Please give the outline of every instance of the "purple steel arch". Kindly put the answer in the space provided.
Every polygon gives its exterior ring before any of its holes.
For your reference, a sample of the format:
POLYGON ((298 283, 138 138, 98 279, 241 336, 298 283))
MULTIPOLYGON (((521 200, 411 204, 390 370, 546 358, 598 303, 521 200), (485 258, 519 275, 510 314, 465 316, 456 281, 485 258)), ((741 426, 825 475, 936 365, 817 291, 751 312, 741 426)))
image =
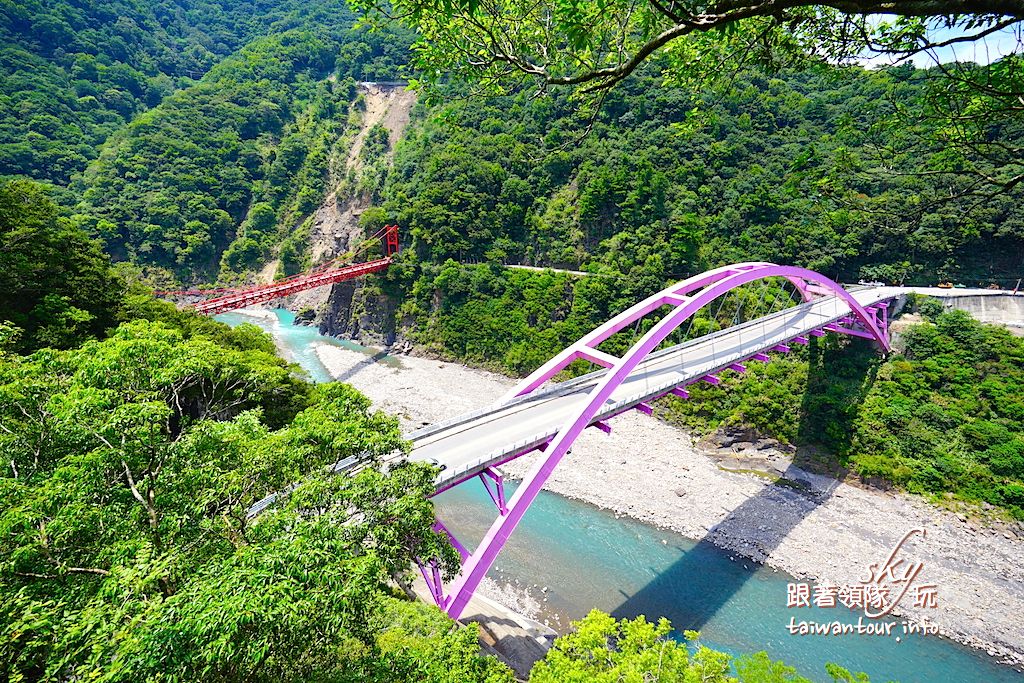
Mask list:
POLYGON ((733 289, 754 281, 772 277, 786 278, 799 290, 806 302, 816 296, 833 295, 843 300, 867 331, 860 335, 874 338, 887 352, 890 348, 888 337, 879 327, 874 316, 837 283, 815 272, 800 268, 763 263, 741 263, 712 270, 677 283, 629 308, 578 340, 525 379, 504 397, 503 401, 532 392, 576 359, 590 360, 610 369, 591 390, 586 405, 565 421, 543 450, 545 454, 531 468, 511 498, 499 507, 499 514, 475 551, 464 558, 462 569, 448 595, 444 595, 436 575, 432 589, 440 607, 453 618, 458 618, 505 543, 557 465, 578 437, 592 422, 603 404, 644 358, 653 351, 681 324, 709 303, 733 289), (595 348, 608 337, 665 305, 673 306, 674 310, 660 320, 620 359, 595 348))

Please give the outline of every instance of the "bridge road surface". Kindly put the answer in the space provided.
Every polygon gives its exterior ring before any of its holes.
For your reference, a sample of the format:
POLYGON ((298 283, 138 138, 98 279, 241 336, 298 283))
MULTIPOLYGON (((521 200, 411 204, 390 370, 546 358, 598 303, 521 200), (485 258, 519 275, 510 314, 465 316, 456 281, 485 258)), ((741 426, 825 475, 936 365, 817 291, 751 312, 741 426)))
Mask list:
MULTIPOLYGON (((602 369, 564 382, 539 388, 532 393, 420 429, 405 436, 414 444, 408 458, 412 461, 434 461, 445 466, 435 482, 439 490, 548 441, 568 419, 582 409, 590 392, 608 370, 602 369)), ((795 338, 851 315, 850 307, 839 297, 827 296, 653 353, 643 360, 613 393, 592 420, 591 424, 610 417, 663 394, 676 387, 698 380, 795 338)), ((898 287, 871 287, 848 290, 861 305, 867 306, 898 297, 912 290, 898 287)))
MULTIPOLYGON (((434 483, 439 491, 548 441, 571 415, 578 413, 590 392, 607 370, 602 369, 564 382, 539 388, 530 394, 423 428, 404 436, 414 444, 407 459, 415 461, 435 461, 446 466, 434 483)), ((827 296, 651 354, 639 363, 632 373, 613 393, 591 423, 601 421, 669 391, 675 387, 698 380, 781 344, 850 315, 851 311, 844 301, 834 296, 827 296)), ((1013 294, 1007 290, 913 287, 846 287, 863 307, 912 293, 943 298, 974 296, 1005 296, 1013 294)), ((293 489, 294 485, 270 494, 248 508, 247 517, 254 518, 282 495, 293 489)), ((330 466, 332 473, 354 472, 365 466, 366 461, 358 456, 351 456, 330 466)))

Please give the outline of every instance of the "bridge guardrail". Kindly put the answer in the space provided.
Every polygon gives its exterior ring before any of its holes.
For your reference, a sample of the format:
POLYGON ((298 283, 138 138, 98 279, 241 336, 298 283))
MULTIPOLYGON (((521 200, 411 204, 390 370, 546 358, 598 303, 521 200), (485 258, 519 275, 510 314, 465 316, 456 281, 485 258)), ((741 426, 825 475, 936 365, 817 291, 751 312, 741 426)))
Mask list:
MULTIPOLYGON (((637 405, 663 395, 675 388, 698 382, 702 377, 722 372, 739 362, 750 359, 754 354, 768 351, 779 345, 848 316, 850 311, 837 311, 824 315, 807 330, 795 335, 779 334, 764 338, 758 346, 746 349, 741 353, 733 353, 705 368, 696 369, 689 377, 676 372, 676 379, 659 383, 608 405, 595 416, 591 424, 608 419, 631 409, 637 405)), ((549 430, 515 442, 501 449, 494 450, 470 463, 450 472, 443 485, 447 489, 473 476, 476 472, 505 459, 506 461, 551 439, 558 432, 549 430)), ((431 433, 495 412, 499 409, 518 403, 521 398, 547 396, 556 392, 546 391, 541 394, 535 392, 506 403, 488 406, 441 423, 431 433)), ((714 337, 740 328, 763 324, 769 319, 791 312, 795 309, 812 306, 815 302, 806 302, 779 312, 769 317, 762 318, 714 333, 714 337)), ((603 369, 553 386, 563 391, 585 379, 593 379, 605 373, 607 369, 603 369)), ((652 360, 672 353, 693 342, 688 342, 664 349, 649 356, 652 360)), ((705 342, 710 335, 706 335, 692 341, 705 342)), ((420 434, 428 428, 413 433, 420 434)))

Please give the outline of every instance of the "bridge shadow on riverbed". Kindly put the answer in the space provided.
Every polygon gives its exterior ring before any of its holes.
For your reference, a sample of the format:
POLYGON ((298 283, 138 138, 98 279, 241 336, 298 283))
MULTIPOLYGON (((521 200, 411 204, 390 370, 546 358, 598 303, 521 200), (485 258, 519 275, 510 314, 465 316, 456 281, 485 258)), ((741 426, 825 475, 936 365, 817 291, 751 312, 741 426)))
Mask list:
POLYGON ((363 370, 387 359, 390 356, 386 350, 381 350, 359 361, 335 376, 333 381, 340 382, 346 382, 363 370))
MULTIPOLYGON (((812 491, 799 489, 806 476, 802 470, 792 467, 783 476, 794 483, 792 489, 782 484, 770 484, 733 510, 693 547, 682 552, 678 560, 634 594, 624 596, 625 600, 612 612, 617 618, 633 617, 643 614, 653 619, 657 616, 667 616, 677 631, 699 630, 755 576, 757 563, 744 555, 755 554, 765 557, 777 548, 790 533, 819 506, 827 500, 838 485, 834 480, 823 488, 817 487, 812 491), (739 550, 723 550, 715 540, 729 540, 731 548, 739 545, 739 550)), ((778 601, 785 601, 786 595, 778 595, 778 601)))
MULTIPOLYGON (((768 485, 734 509, 690 550, 683 550, 678 560, 635 593, 628 595, 612 613, 619 618, 631 618, 643 614, 651 618, 667 616, 676 631, 699 630, 755 576, 757 564, 745 555, 765 557, 775 550, 794 529, 832 496, 839 484, 834 477, 846 474, 832 459, 819 457, 813 448, 800 451, 778 482, 768 485), (724 551, 714 540, 731 539, 729 546, 739 551, 724 551), (826 476, 811 474, 807 469, 830 474, 826 476)), ((808 346, 809 367, 807 389, 801 400, 801 419, 798 439, 803 442, 818 442, 827 429, 830 436, 830 445, 837 450, 848 444, 851 423, 874 380, 875 363, 869 347, 856 342, 841 350, 834 340, 821 340, 808 346)), ((778 595, 780 606, 785 606, 786 594, 778 595)))

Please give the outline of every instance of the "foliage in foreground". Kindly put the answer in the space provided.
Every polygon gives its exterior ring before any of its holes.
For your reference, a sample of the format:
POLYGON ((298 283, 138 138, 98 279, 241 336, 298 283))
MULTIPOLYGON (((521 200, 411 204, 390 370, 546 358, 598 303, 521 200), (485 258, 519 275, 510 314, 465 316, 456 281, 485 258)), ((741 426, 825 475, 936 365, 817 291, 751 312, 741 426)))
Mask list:
POLYGON ((110 338, 67 351, 43 350, 27 357, 0 358, 0 448, 6 459, 0 485, 0 532, 6 540, 0 563, 0 669, 5 679, 176 680, 422 680, 508 679, 502 667, 477 655, 474 632, 451 630, 440 613, 397 600, 388 583, 419 554, 454 561, 450 545, 433 532, 430 468, 407 466, 383 473, 372 466, 351 477, 327 476, 325 466, 351 455, 373 458, 403 447, 395 419, 370 411, 368 400, 344 384, 297 388, 281 360, 255 347, 241 352, 198 335, 188 339, 160 322, 136 321, 119 326, 110 338), (245 513, 254 502, 295 482, 301 483, 255 519, 245 513))
POLYGON ((40 185, 27 180, 16 180, 0 184, 0 322, 7 321, 6 333, 0 332, 0 350, 27 351, 42 347, 68 348, 101 334, 114 323, 122 285, 99 246, 58 213, 57 207, 40 185))
POLYGON ((666 399, 661 403, 669 420, 708 432, 722 425, 745 425, 794 444, 822 444, 861 477, 879 477, 913 492, 936 495, 950 493, 960 499, 1004 507, 1016 518, 1024 520, 1024 341, 1000 326, 980 323, 962 311, 939 313, 933 321, 911 327, 902 336, 903 351, 881 361, 863 342, 828 339, 815 343, 804 356, 775 359, 768 365, 750 364, 744 377, 726 376, 723 387, 691 387, 691 400, 666 399))
MULTIPOLYGON (((655 624, 648 622, 641 616, 633 620, 617 620, 607 614, 595 610, 574 625, 571 632, 557 639, 545 658, 536 664, 531 672, 529 683, 614 683, 625 681, 703 683, 809 683, 808 679, 796 674, 795 669, 770 659, 765 652, 733 658, 728 654, 710 649, 697 642, 698 633, 690 631, 685 634, 687 640, 694 648, 692 652, 686 643, 670 638, 671 626, 664 617, 655 624)), ((833 680, 868 683, 864 674, 853 674, 834 664, 828 664, 826 669, 833 680)))

